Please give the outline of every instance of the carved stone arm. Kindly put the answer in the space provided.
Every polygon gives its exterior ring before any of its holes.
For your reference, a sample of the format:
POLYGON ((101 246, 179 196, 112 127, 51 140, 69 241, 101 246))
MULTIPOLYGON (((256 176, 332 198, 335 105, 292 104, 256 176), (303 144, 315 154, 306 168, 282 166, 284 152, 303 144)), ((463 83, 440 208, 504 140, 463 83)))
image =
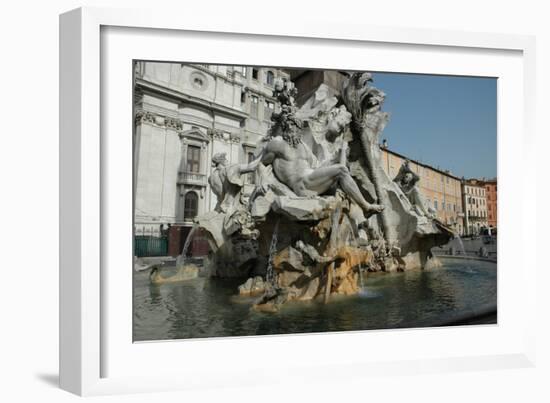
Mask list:
POLYGON ((313 246, 299 242, 301 243, 297 244, 297 248, 300 250, 304 253, 308 255, 311 260, 317 263, 330 263, 334 261, 335 259, 336 258, 332 257, 321 256, 313 246))
POLYGON ((248 163, 239 165, 240 171, 241 174, 245 174, 247 173, 254 172, 257 168, 260 163, 264 162, 264 164, 267 162, 266 159, 268 153, 266 151, 267 146, 264 146, 254 160, 248 163))

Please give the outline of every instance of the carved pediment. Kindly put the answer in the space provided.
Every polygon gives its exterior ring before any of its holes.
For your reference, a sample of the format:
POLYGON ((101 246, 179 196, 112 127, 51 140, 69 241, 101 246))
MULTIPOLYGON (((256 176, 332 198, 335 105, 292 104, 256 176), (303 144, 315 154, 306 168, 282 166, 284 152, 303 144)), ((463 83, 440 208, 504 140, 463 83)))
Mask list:
POLYGON ((191 130, 184 131, 179 133, 180 138, 187 138, 194 139, 199 141, 208 143, 210 140, 208 136, 198 129, 189 129, 191 130))

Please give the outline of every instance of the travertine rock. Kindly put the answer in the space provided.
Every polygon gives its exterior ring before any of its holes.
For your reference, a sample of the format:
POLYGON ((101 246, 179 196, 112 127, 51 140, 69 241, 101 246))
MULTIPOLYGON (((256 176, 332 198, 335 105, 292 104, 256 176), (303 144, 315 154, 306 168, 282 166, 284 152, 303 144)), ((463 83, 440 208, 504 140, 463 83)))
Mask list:
POLYGON ((328 217, 335 206, 336 201, 334 197, 316 197, 312 198, 300 197, 290 197, 280 196, 275 198, 272 208, 274 212, 284 215, 292 220, 303 221, 318 221, 328 217))
POLYGON ((257 275, 256 277, 250 278, 238 288, 239 290, 239 295, 244 296, 252 296, 259 295, 265 292, 266 286, 262 277, 257 275))

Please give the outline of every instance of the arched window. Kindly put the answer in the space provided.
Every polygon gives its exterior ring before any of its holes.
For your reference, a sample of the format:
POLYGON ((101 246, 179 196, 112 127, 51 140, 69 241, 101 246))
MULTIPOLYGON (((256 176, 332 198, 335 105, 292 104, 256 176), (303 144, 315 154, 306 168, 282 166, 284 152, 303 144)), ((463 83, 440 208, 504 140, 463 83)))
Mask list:
POLYGON ((189 221, 193 219, 197 216, 198 212, 198 197, 196 193, 192 191, 186 193, 185 197, 184 206, 184 220, 189 221))
POLYGON ((274 73, 272 71, 268 71, 266 75, 266 83, 269 85, 273 85, 274 83, 274 73))

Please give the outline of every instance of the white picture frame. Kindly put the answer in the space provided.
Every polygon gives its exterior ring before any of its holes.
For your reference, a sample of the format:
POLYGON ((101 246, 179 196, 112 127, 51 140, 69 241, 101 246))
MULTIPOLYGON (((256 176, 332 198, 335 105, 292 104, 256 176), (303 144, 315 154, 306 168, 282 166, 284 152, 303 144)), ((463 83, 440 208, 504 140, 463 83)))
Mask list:
MULTIPOLYGON (((525 36, 375 27, 352 23, 327 25, 306 20, 298 26, 282 21, 234 22, 210 15, 182 22, 177 14, 148 10, 114 10, 83 7, 60 16, 60 386, 79 395, 144 392, 218 386, 289 382, 389 374, 527 367, 535 364, 535 297, 536 261, 529 251, 528 223, 537 219, 522 189, 536 189, 529 167, 515 171, 509 160, 528 161, 534 151, 535 137, 533 123, 535 80, 535 39, 525 36), (298 60, 302 46, 316 46, 309 63, 321 68, 342 68, 342 57, 321 57, 328 48, 333 56, 341 51, 360 50, 344 67, 391 71, 418 72, 455 75, 470 68, 468 74, 496 76, 490 72, 500 72, 498 133, 499 149, 499 325, 488 327, 352 332, 311 335, 232 338, 134 344, 128 339, 127 316, 131 300, 131 286, 124 271, 108 270, 131 261, 131 238, 130 234, 131 176, 128 183, 128 141, 132 133, 115 137, 112 132, 125 133, 132 123, 130 95, 131 67, 127 60, 138 59, 294 66, 290 60, 298 60), (521 298, 510 302, 510 269, 521 270, 519 281, 521 298), (273 372, 267 373, 261 361, 246 364, 238 359, 245 351, 253 357, 265 355, 273 372), (318 350, 332 346, 342 351, 341 357, 320 359, 318 350), (221 41, 233 44, 224 48, 252 49, 249 53, 232 53, 223 48, 208 49, 221 41), (385 54, 386 62, 377 57, 366 63, 364 54, 385 54), (378 345, 367 353, 360 346, 371 343, 378 345), (290 55, 275 54, 283 43, 290 55), (188 47, 183 55, 177 46, 184 40, 188 47), (479 61, 468 68, 464 60, 479 61), (136 368, 136 361, 143 362, 143 368, 136 368), (146 368, 156 361, 155 370, 146 368), (514 252, 509 248, 515 237, 514 252), (127 67, 127 78, 120 78, 127 67)), ((304 58, 295 66, 309 62, 304 58)))

